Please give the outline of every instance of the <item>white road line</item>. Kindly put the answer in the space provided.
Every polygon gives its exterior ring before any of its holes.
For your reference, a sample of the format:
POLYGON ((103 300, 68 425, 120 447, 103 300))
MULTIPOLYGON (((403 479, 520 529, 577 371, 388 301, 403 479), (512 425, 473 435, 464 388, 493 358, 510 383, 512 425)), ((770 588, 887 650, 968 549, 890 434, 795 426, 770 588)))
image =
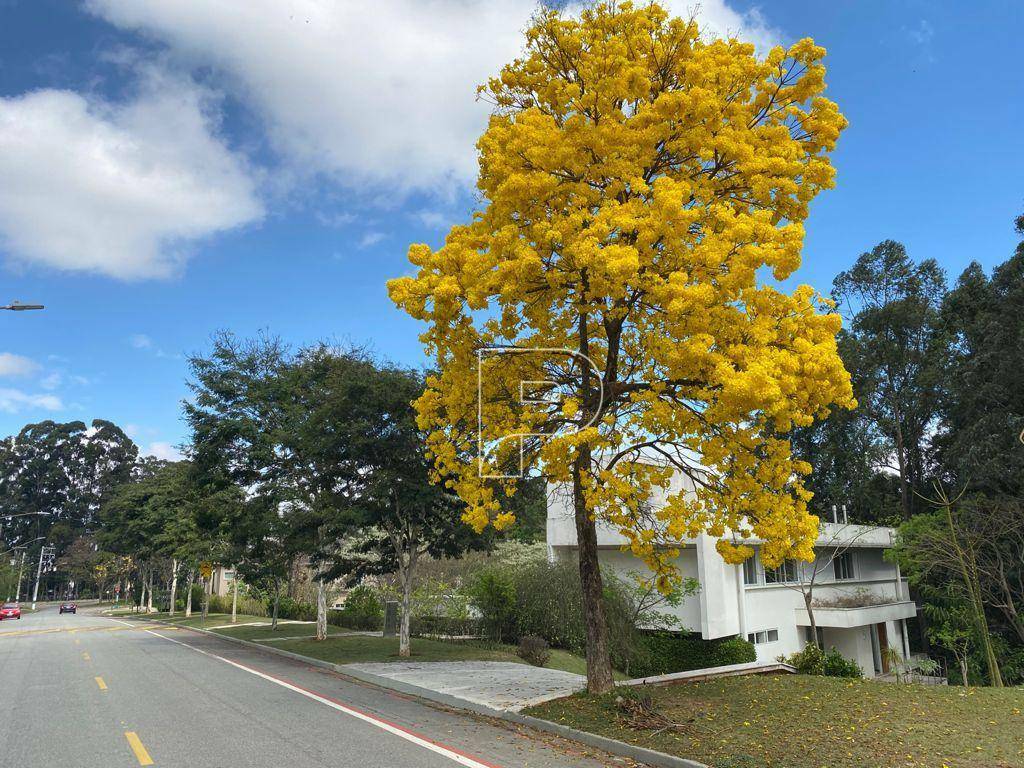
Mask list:
MULTIPOLYGON (((453 748, 434 741, 396 724, 392 723, 276 677, 234 661, 169 637, 164 636, 152 630, 144 629, 143 631, 161 639, 180 645, 203 655, 220 661, 299 694, 310 699, 386 731, 428 750, 432 751, 468 768, 500 768, 493 764, 482 761, 453 748)), ((131 626, 135 626, 130 623, 111 618, 110 620, 131 626)))

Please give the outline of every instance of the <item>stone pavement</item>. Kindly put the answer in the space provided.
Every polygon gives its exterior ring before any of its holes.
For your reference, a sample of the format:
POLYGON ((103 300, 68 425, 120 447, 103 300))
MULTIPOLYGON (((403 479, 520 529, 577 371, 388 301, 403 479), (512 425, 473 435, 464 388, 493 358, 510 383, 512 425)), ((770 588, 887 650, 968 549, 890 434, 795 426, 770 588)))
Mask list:
POLYGON ((564 697, 586 687, 586 677, 572 673, 510 662, 467 661, 463 662, 408 662, 362 663, 343 665, 341 669, 352 669, 472 702, 498 710, 515 712, 550 699, 564 697))

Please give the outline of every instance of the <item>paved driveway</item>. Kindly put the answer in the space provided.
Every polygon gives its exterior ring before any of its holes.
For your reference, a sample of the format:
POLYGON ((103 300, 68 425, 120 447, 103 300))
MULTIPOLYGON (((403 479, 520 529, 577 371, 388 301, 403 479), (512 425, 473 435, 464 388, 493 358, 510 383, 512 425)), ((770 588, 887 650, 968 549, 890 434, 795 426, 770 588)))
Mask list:
POLYGON ((586 679, 582 676, 562 671, 509 662, 481 662, 401 662, 348 664, 344 667, 415 686, 500 710, 515 711, 555 698, 567 696, 586 687, 586 679))

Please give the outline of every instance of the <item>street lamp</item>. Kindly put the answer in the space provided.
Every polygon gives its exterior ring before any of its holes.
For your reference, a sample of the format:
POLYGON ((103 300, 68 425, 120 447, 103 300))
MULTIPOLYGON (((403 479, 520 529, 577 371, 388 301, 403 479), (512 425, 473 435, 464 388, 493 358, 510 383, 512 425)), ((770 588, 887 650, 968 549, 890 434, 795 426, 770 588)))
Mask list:
POLYGON ((14 300, 10 305, 0 306, 0 310, 20 311, 39 310, 43 310, 45 305, 35 304, 24 304, 16 300, 14 300))

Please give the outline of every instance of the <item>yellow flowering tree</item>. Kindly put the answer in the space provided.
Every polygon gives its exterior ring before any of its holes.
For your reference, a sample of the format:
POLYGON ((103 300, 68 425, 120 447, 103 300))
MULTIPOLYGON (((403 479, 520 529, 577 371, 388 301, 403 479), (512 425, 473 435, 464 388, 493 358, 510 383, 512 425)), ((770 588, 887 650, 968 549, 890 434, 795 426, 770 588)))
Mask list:
POLYGON ((705 532, 719 539, 718 550, 731 563, 751 555, 741 538, 758 536, 768 567, 788 558, 812 559, 817 529, 801 479, 811 468, 791 454, 787 431, 826 415, 832 406, 853 407, 849 378, 835 349, 840 317, 806 285, 787 293, 758 279, 761 272, 782 281, 798 268, 809 202, 834 183, 829 156, 846 121, 824 91, 824 50, 808 39, 758 58, 752 45, 733 39, 704 39, 695 21, 671 17, 657 4, 601 3, 572 18, 551 10, 539 11, 526 35, 525 53, 479 91, 495 108, 479 144, 481 209, 467 225, 454 227, 439 250, 418 243, 408 250, 417 274, 389 282, 390 296, 401 308, 429 325, 422 337, 438 368, 416 405, 439 476, 466 502, 464 519, 478 529, 511 525, 500 495, 513 492, 520 461, 571 490, 587 625, 589 689, 597 693, 612 687, 595 528, 599 522, 618 529, 664 590, 673 584, 679 542, 705 532), (647 500, 659 492, 666 500, 655 508, 647 500))

